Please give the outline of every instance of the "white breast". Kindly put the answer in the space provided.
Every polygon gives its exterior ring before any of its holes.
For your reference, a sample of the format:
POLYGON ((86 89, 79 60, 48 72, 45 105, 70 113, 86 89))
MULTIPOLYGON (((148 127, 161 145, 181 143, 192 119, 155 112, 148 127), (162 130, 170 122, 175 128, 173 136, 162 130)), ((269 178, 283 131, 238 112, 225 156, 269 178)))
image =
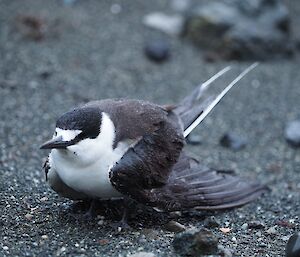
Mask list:
POLYGON ((123 155, 130 146, 126 143, 119 143, 116 149, 112 148, 115 136, 115 127, 107 114, 103 113, 102 116, 101 131, 97 138, 93 139, 87 139, 73 146, 68 147, 68 150, 61 150, 53 149, 50 154, 49 159, 51 168, 55 169, 58 174, 65 184, 77 191, 82 192, 92 197, 95 197, 103 199, 118 198, 123 196, 111 185, 109 178, 109 170, 123 155))

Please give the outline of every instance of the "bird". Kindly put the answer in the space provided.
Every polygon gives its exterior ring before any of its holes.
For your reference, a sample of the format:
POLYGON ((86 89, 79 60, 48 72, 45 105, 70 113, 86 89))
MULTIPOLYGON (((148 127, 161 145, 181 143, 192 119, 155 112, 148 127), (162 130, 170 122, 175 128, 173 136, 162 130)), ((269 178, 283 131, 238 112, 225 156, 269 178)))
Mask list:
POLYGON ((206 94, 208 88, 214 81, 230 70, 230 66, 225 68, 197 87, 177 104, 173 105, 160 105, 141 100, 127 99, 107 99, 89 102, 65 113, 57 119, 54 135, 51 139, 43 144, 40 148, 51 150, 43 167, 46 179, 51 188, 62 196, 76 201, 81 200, 112 200, 129 199, 141 204, 149 206, 156 210, 169 212, 196 209, 197 210, 216 210, 227 209, 243 205, 257 198, 266 191, 266 186, 254 181, 227 173, 209 168, 196 159, 190 156, 184 147, 188 136, 205 118, 235 84, 256 67, 258 63, 254 63, 243 71, 218 94, 206 94))

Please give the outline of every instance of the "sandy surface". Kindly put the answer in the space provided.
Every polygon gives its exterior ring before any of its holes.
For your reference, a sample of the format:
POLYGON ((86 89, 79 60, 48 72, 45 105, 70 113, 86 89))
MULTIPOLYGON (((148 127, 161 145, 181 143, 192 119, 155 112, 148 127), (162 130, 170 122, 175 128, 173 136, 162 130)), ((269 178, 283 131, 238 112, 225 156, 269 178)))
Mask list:
MULTIPOLYGON (((102 226, 99 218, 93 221, 75 220, 61 210, 70 202, 57 196, 46 184, 41 168, 47 153, 38 149, 40 144, 52 135, 56 118, 72 107, 88 100, 116 97, 139 98, 161 103, 174 103, 199 83, 229 64, 233 65, 233 71, 221 81, 216 83, 216 89, 221 87, 249 63, 230 62, 204 63, 201 52, 182 39, 165 37, 171 42, 171 59, 163 65, 157 65, 146 59, 143 53, 143 45, 147 40, 163 36, 144 27, 141 22, 143 16, 152 11, 169 9, 167 1, 117 1, 123 9, 118 15, 110 13, 111 3, 93 0, 79 1, 74 6, 63 6, 60 1, 24 1, 0 0, 0 100, 1 104, 0 135, 0 229, 1 233, 0 256, 123 256, 140 251, 148 251, 160 256, 175 256, 171 243, 175 234, 163 230, 163 225, 170 218, 162 215, 136 220, 145 226, 121 233, 111 228, 108 216, 102 226), (19 21, 25 14, 41 17, 45 24, 44 38, 37 42, 24 37, 24 31, 19 25, 19 21)), ((286 242, 289 236, 300 229, 299 221, 300 205, 300 151, 291 147, 284 141, 283 130, 286 122, 299 117, 300 79, 298 56, 293 59, 263 63, 234 89, 195 132, 203 138, 202 146, 188 146, 192 153, 211 167, 222 169, 235 169, 239 175, 258 179, 270 186, 273 191, 257 201, 235 210, 212 213, 190 213, 174 219, 188 227, 202 227, 204 218, 214 214, 222 227, 228 227, 232 230, 224 235, 217 227, 211 230, 219 236, 222 245, 231 249, 235 256, 283 256, 286 242), (219 144, 220 137, 227 131, 234 131, 248 138, 249 142, 246 148, 237 152, 222 148, 219 144), (242 225, 253 221, 263 222, 266 227, 259 229, 248 229, 242 225)), ((300 4, 289 0, 295 23, 298 18, 300 4)))

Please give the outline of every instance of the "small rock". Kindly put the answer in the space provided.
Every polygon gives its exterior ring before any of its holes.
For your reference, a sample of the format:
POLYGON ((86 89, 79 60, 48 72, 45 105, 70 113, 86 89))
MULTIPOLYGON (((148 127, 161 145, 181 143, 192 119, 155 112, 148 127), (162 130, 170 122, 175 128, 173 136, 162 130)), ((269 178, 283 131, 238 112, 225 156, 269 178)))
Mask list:
POLYGON ((45 240, 49 239, 48 238, 48 236, 46 235, 42 235, 41 238, 45 240))
POLYGON ((102 219, 97 222, 97 224, 101 226, 104 225, 104 220, 102 219))
POLYGON ((286 257, 299 257, 300 255, 300 233, 296 233, 290 237, 286 246, 286 257))
POLYGON ((288 241, 290 237, 291 236, 284 236, 280 238, 282 241, 288 241))
POLYGON ((271 227, 265 232, 270 235, 274 235, 277 234, 276 227, 271 227))
POLYGON ((6 246, 1 247, 4 249, 2 250, 8 251, 10 249, 8 248, 10 247, 6 246))
POLYGON ((28 213, 25 215, 25 218, 28 220, 32 220, 33 216, 32 214, 28 213))
POLYGON ((44 68, 42 69, 40 69, 38 73, 38 74, 41 78, 46 80, 47 79, 52 75, 52 71, 48 69, 44 68))
POLYGON ((251 221, 250 223, 249 221, 248 228, 251 229, 263 229, 265 227, 264 223, 263 223, 259 221, 251 221))
POLYGON ((189 134, 187 138, 186 137, 186 142, 191 145, 200 145, 202 143, 202 139, 199 135, 195 134, 189 134))
POLYGON ((172 220, 173 221, 169 221, 165 226, 165 229, 171 232, 175 232, 176 233, 185 231, 186 229, 184 225, 172 220))
POLYGON ((157 256, 153 253, 147 252, 137 252, 139 253, 131 254, 132 255, 127 255, 127 257, 155 257, 157 256))
POLYGON ((244 230, 247 230, 248 229, 248 225, 249 224, 245 223, 240 227, 244 230))
POLYGON ((286 126, 285 131, 284 133, 285 137, 285 138, 289 144, 295 147, 299 147, 300 145, 300 120, 297 120, 289 122, 286 126))
POLYGON ((40 84, 36 81, 30 81, 28 84, 29 88, 33 89, 37 89, 39 85, 40 84))
POLYGON ((232 251, 230 249, 223 247, 225 246, 219 245, 218 247, 220 254, 220 256, 225 257, 232 257, 233 255, 232 256, 232 251))
POLYGON ((230 132, 228 133, 226 133, 220 140, 220 144, 225 147, 229 148, 236 151, 241 149, 245 147, 247 143, 247 140, 244 138, 240 137, 240 136, 230 132))
POLYGON ((121 5, 117 4, 112 4, 110 8, 111 13, 114 14, 119 14, 122 10, 122 9, 121 5))
POLYGON ((155 41, 151 41, 146 44, 144 51, 147 57, 151 60, 157 62, 162 62, 168 59, 170 55, 170 47, 169 43, 164 40, 153 40, 155 41))
POLYGON ((49 198, 47 197, 43 197, 39 200, 42 202, 45 202, 49 200, 49 198))
POLYGON ((159 30, 167 34, 172 35, 178 35, 182 33, 183 28, 184 20, 182 16, 178 14, 174 15, 167 15, 163 13, 157 12, 153 13, 151 13, 145 16, 143 20, 143 24, 151 28, 159 30))
POLYGON ((179 255, 186 256, 194 256, 211 255, 218 254, 218 238, 210 231, 206 229, 197 230, 193 229, 175 235, 173 242, 173 246, 175 250, 179 255))
POLYGON ((61 246, 61 248, 57 250, 56 255, 59 256, 64 253, 67 249, 67 248, 63 246, 62 248, 61 246))
POLYGON ((209 228, 215 228, 220 226, 220 224, 218 220, 213 216, 209 217, 204 220, 204 227, 209 228))

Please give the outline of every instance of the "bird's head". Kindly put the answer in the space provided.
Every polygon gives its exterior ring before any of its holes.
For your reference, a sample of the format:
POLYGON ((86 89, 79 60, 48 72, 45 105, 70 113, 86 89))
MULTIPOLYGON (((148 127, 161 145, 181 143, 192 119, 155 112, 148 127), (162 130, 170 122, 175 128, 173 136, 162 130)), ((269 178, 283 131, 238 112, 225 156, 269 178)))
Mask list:
POLYGON ((55 131, 53 138, 43 144, 40 148, 43 149, 56 149, 60 154, 79 159, 85 163, 90 163, 96 160, 98 156, 108 148, 112 146, 114 138, 114 126, 109 117, 106 113, 100 111, 98 108, 86 107, 84 108, 78 108, 70 111, 62 115, 57 121, 55 131))

